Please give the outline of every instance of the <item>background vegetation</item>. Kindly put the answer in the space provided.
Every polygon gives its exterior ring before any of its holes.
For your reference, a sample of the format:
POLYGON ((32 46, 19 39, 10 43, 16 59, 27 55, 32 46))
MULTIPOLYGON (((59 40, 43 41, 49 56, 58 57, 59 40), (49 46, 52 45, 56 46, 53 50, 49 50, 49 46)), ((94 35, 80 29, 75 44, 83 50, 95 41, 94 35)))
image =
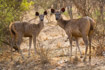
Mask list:
POLYGON ((9 24, 13 21, 21 20, 21 18, 25 11, 29 10, 31 5, 35 4, 34 3, 33 1, 28 2, 27 0, 0 0, 0 46, 3 46, 3 43, 7 44, 8 45, 9 45, 10 37, 10 35, 8 29, 9 24))
MULTIPOLYGON (((26 11, 30 10, 31 7, 34 6, 34 8, 36 11, 40 9, 51 9, 49 8, 59 9, 63 7, 67 8, 67 11, 64 13, 65 15, 70 17, 71 19, 85 16, 89 16, 93 18, 97 22, 97 26, 95 32, 95 38, 99 39, 103 38, 104 40, 105 32, 105 0, 0 0, 0 47, 1 47, 5 44, 9 45, 10 43, 10 35, 8 29, 9 24, 13 21, 22 20, 23 13, 24 14, 26 11), (73 10, 77 10, 76 12, 73 10)), ((104 42, 99 41, 99 43, 101 42, 102 47, 104 44, 104 42)))

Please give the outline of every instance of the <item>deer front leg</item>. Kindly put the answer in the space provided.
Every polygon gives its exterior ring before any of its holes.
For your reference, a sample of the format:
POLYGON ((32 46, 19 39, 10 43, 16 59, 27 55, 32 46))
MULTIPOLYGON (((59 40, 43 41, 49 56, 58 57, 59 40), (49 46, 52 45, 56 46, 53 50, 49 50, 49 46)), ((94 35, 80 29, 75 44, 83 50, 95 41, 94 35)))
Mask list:
POLYGON ((32 37, 29 37, 29 48, 28 59, 30 57, 30 53, 32 41, 32 37))
POLYGON ((71 61, 72 53, 72 35, 69 34, 68 36, 70 45, 70 56, 69 54, 70 58, 70 62, 71 61))
POLYGON ((34 49, 35 55, 37 53, 36 46, 36 35, 33 36, 33 37, 34 49))

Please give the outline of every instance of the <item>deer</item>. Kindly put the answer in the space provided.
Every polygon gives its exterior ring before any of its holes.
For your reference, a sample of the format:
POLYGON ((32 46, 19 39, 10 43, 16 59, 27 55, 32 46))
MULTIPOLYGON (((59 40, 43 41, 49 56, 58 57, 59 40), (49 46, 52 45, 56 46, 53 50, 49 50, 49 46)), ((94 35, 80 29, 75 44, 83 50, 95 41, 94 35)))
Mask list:
POLYGON ((19 52, 24 60, 24 57, 20 48, 20 47, 22 40, 23 37, 29 37, 29 48, 28 57, 30 57, 30 52, 32 41, 33 39, 34 49, 35 55, 37 51, 36 48, 36 38, 44 27, 44 21, 43 23, 44 17, 46 14, 47 16, 47 11, 44 11, 44 14, 41 14, 40 16, 39 12, 35 12, 37 13, 34 15, 39 16, 40 22, 39 20, 38 24, 31 24, 28 22, 23 22, 17 21, 13 22, 9 25, 9 29, 12 39, 13 44, 12 45, 15 43, 16 43, 16 45, 18 48, 19 52))
POLYGON ((88 47, 89 45, 89 63, 91 63, 91 45, 92 37, 94 30, 96 22, 91 18, 87 16, 85 16, 81 18, 76 19, 64 20, 61 14, 64 12, 65 12, 65 8, 61 8, 61 10, 59 10, 51 9, 51 13, 54 14, 58 25, 63 29, 64 29, 64 30, 66 33, 68 37, 70 45, 70 56, 69 54, 71 60, 72 52, 72 42, 73 38, 75 38, 76 44, 77 47, 79 51, 81 56, 80 56, 82 59, 82 56, 79 45, 78 40, 80 38, 82 38, 84 42, 86 47, 85 50, 85 54, 83 60, 84 63, 86 60, 87 53, 88 47))

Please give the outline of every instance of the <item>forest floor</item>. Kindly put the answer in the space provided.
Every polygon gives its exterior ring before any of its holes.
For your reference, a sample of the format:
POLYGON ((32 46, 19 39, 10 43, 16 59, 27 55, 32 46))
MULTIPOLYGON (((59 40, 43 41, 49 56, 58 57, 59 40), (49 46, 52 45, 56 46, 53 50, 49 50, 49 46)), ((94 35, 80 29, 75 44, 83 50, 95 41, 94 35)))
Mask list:
MULTIPOLYGON (((92 55, 91 66, 89 66, 88 57, 85 63, 84 61, 83 63, 82 59, 84 58, 80 58, 80 55, 78 51, 77 56, 76 58, 76 45, 74 41, 73 44, 73 55, 70 63, 69 50, 70 46, 69 45, 69 41, 67 40, 67 36, 63 29, 59 27, 56 23, 56 21, 53 21, 49 23, 48 22, 45 18, 45 23, 44 23, 45 25, 43 29, 39 35, 37 39, 37 51, 41 54, 34 54, 34 49, 32 44, 31 53, 31 55, 28 59, 28 50, 29 46, 28 42, 28 38, 24 38, 24 42, 22 43, 21 48, 23 52, 23 54, 25 58, 26 59, 22 59, 19 53, 15 52, 13 54, 13 60, 11 60, 11 54, 10 49, 5 51, 6 52, 0 53, 0 70, 105 70, 105 57, 103 56, 96 56, 95 51, 95 49, 96 48, 98 44, 97 44, 95 40, 94 39, 92 45, 95 47, 94 49, 92 49, 92 55)), ((79 41, 80 48, 83 56, 84 56, 85 47, 83 42, 81 38, 79 41)), ((36 22, 34 19, 32 22, 36 22)), ((29 15, 28 19, 30 17, 29 15)), ((53 18, 52 20, 54 20, 53 18)))

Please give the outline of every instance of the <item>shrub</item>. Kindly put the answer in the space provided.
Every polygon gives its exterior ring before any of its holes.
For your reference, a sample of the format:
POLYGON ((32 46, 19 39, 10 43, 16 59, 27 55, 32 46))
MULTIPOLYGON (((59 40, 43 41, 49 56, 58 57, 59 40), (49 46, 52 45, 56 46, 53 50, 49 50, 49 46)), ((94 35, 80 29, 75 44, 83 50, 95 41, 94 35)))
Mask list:
POLYGON ((30 6, 34 4, 34 2, 30 1, 32 2, 28 2, 27 0, 0 0, 0 45, 1 47, 3 43, 8 44, 10 43, 8 43, 10 39, 9 28, 8 30, 9 25, 12 21, 16 21, 21 19, 20 18, 24 12, 30 9, 30 6))

